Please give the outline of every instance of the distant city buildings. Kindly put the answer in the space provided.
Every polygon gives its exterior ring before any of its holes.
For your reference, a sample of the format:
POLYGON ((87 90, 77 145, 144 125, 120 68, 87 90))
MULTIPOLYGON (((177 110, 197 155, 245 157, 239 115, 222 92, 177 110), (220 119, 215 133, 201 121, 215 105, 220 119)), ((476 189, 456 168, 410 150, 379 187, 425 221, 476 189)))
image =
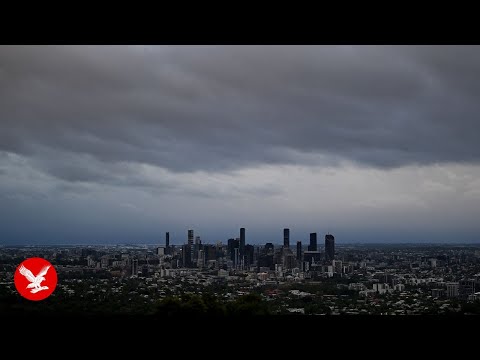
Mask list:
POLYGON ((96 301, 110 297, 125 296, 124 303, 128 304, 133 297, 139 297, 146 306, 173 294, 181 296, 187 291, 200 294, 218 290, 218 285, 229 285, 219 301, 229 301, 250 292, 259 293, 268 298, 277 298, 282 306, 274 308, 280 313, 291 307, 303 309, 306 314, 315 311, 322 314, 408 314, 469 312, 480 298, 480 259, 475 246, 364 245, 340 244, 334 251, 334 259, 330 261, 331 251, 327 241, 325 252, 305 250, 301 241, 296 241, 296 250, 285 246, 286 241, 261 245, 245 244, 243 257, 240 253, 243 234, 240 230, 240 237, 212 243, 193 236, 195 255, 192 262, 191 249, 188 240, 176 247, 170 243, 169 233, 165 233, 165 244, 150 246, 143 245, 49 248, 26 247, 16 250, 0 245, 0 265, 4 269, 3 285, 16 291, 12 281, 19 257, 39 256, 52 260, 62 280, 58 289, 65 301, 81 294, 96 301), (325 307, 304 306, 297 301, 299 297, 311 298, 311 302, 325 307), (292 291, 298 284, 308 284, 309 291, 292 291))
POLYGON ((157 256, 173 256, 178 264, 187 268, 223 267, 228 270, 244 271, 253 267, 257 269, 262 268, 276 269, 276 265, 280 265, 282 270, 298 269, 304 271, 308 269, 317 273, 342 274, 349 269, 349 266, 344 271, 342 262, 333 263, 331 272, 328 267, 335 258, 334 237, 330 234, 325 235, 325 251, 326 269, 322 268, 322 257, 318 247, 317 232, 310 233, 310 242, 305 252, 301 241, 297 241, 295 252, 290 249, 290 228, 283 228, 283 246, 276 249, 272 243, 266 243, 263 249, 246 243, 246 229, 242 227, 239 232, 240 238, 229 238, 225 247, 220 241, 216 246, 202 243, 200 236, 195 236, 193 228, 187 231, 187 243, 176 249, 170 245, 170 232, 165 233, 165 246, 157 247, 157 256), (224 251, 227 257, 221 257, 224 251))
POLYGON ((171 246, 169 232, 165 232, 165 246, 161 245, 139 257, 118 254, 114 256, 89 249, 82 249, 80 254, 84 257, 85 265, 98 271, 111 269, 112 276, 122 276, 123 272, 135 277, 148 278, 153 275, 162 278, 172 278, 195 274, 193 282, 200 284, 207 280, 212 283, 229 281, 246 282, 255 286, 285 284, 298 282, 303 283, 322 284, 326 278, 335 283, 339 291, 346 289, 357 292, 360 299, 378 298, 386 294, 399 297, 398 306, 404 312, 414 311, 402 305, 402 298, 416 289, 444 307, 446 301, 474 301, 479 298, 480 280, 480 259, 477 251, 460 250, 456 251, 432 251, 412 248, 408 251, 401 251, 384 248, 341 247, 336 250, 334 235, 327 233, 325 237, 325 251, 318 246, 316 232, 310 233, 310 240, 306 250, 302 245, 302 241, 296 241, 296 248, 292 250, 290 246, 290 228, 283 228, 283 243, 275 244, 268 242, 263 245, 246 244, 245 228, 240 228, 239 237, 232 237, 225 243, 218 241, 214 244, 204 243, 199 235, 194 236, 194 229, 188 230, 186 243, 178 247, 171 246), (462 271, 468 269, 463 276, 452 275, 457 271, 462 271))

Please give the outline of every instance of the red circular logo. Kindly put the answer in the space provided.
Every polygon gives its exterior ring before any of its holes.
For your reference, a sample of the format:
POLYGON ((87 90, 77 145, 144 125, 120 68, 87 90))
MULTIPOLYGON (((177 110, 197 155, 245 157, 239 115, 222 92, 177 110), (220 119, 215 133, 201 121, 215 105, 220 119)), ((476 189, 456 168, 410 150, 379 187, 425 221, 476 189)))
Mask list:
POLYGON ((14 277, 14 281, 17 291, 25 298, 29 300, 36 301, 43 300, 52 294, 56 287, 57 283, 57 274, 55 269, 50 262, 42 258, 35 257, 27 259, 20 264, 17 268, 14 277))

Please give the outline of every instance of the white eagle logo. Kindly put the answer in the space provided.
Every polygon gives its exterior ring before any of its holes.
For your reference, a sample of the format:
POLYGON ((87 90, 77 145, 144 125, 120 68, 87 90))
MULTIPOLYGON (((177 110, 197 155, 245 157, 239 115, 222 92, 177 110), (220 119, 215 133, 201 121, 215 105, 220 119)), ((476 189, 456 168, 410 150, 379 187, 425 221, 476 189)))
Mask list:
POLYGON ((19 270, 19 271, 22 275, 26 277, 30 283, 26 288, 32 288, 31 293, 36 293, 43 290, 47 290, 50 288, 47 286, 40 286, 40 285, 44 280, 45 282, 45 277, 44 277, 47 273, 50 267, 50 265, 43 267, 39 273, 35 277, 32 272, 23 265, 22 264, 19 270))

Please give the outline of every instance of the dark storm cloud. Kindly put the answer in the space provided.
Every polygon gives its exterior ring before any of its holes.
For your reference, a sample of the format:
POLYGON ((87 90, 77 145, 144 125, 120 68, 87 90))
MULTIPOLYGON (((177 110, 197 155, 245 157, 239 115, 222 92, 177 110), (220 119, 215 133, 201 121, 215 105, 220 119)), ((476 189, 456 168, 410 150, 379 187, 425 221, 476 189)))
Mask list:
POLYGON ((127 47, 21 47, 1 46, 0 51, 0 150, 31 156, 40 168, 66 181, 124 182, 136 181, 133 169, 117 163, 143 163, 157 165, 179 173, 200 170, 230 170, 256 164, 308 163, 325 161, 330 163, 346 159, 373 167, 394 167, 411 164, 428 164, 440 162, 479 162, 480 149, 478 145, 480 80, 480 47, 447 46, 385 47, 358 46, 354 47, 255 46, 127 47), (130 179, 121 179, 121 174, 131 174, 130 179))

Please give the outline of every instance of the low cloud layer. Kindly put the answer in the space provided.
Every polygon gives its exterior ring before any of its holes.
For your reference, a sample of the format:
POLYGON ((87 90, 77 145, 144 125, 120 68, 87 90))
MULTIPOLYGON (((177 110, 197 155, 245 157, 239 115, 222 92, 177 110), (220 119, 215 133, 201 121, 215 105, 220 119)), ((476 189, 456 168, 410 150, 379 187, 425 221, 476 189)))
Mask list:
MULTIPOLYGON (((459 46, 385 47, 357 46, 260 46, 74 47, 18 47, 2 46, 0 50, 0 114, 1 120, 0 149, 27 155, 37 155, 43 148, 68 154, 86 154, 105 162, 142 162, 181 172, 233 169, 260 164, 296 164, 312 161, 312 154, 327 156, 332 161, 347 159, 369 166, 386 167, 454 161, 477 163, 480 158, 480 148, 477 143, 480 86, 477 77, 480 65, 480 48, 459 46)), ((52 173, 75 180, 96 176, 90 171, 71 171, 54 167, 52 173)))

